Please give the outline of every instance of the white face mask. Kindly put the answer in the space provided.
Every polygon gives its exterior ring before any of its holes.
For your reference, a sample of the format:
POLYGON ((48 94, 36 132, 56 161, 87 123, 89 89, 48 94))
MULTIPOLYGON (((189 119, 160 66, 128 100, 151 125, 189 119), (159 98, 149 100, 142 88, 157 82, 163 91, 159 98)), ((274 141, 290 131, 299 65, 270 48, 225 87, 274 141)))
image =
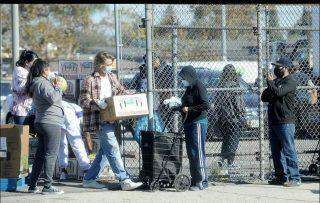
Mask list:
POLYGON ((184 80, 182 80, 182 83, 184 87, 186 87, 190 86, 190 83, 188 81, 184 80))
POLYGON ((112 66, 105 66, 104 71, 104 73, 111 73, 113 68, 112 66))
POLYGON ((50 80, 54 78, 55 76, 56 75, 52 72, 51 71, 47 77, 48 80, 50 80))

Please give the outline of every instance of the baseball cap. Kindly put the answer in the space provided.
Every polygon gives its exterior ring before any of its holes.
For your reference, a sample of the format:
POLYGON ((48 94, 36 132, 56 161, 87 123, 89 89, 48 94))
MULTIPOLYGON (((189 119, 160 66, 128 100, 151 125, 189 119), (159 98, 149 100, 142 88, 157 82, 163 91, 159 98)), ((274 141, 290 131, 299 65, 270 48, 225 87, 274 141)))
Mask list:
POLYGON ((288 68, 292 68, 293 66, 292 60, 290 58, 286 57, 282 57, 280 58, 275 62, 270 64, 275 65, 288 68))

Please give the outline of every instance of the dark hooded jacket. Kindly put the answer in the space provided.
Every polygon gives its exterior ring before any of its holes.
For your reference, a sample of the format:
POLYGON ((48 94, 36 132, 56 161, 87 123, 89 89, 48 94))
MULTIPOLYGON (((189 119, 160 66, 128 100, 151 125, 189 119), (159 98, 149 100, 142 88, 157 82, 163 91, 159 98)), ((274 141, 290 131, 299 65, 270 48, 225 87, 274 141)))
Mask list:
POLYGON ((179 74, 179 76, 186 80, 190 83, 190 86, 186 89, 185 93, 182 98, 182 106, 181 111, 183 107, 187 107, 190 109, 189 110, 186 116, 184 113, 182 113, 185 119, 185 123, 190 123, 198 121, 202 119, 207 118, 207 111, 209 108, 209 103, 207 91, 203 83, 199 80, 195 70, 192 66, 187 66, 183 68, 179 74))

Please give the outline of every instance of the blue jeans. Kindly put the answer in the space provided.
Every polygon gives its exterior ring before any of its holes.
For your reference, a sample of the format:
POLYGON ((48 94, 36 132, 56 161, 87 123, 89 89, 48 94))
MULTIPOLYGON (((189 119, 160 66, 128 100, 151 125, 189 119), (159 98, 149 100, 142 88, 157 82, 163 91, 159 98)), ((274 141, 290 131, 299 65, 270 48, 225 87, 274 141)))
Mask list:
MULTIPOLYGON (((138 117, 136 124, 133 135, 133 137, 137 142, 140 146, 141 140, 140 136, 141 132, 142 131, 147 131, 148 129, 148 116, 143 116, 139 118, 138 117)), ((155 112, 154 115, 154 131, 159 132, 167 132, 166 128, 165 130, 164 128, 164 124, 161 118, 157 112, 155 112)))
POLYGON ((205 146, 208 121, 207 119, 203 119, 196 122, 188 123, 184 124, 184 128, 186 143, 187 154, 188 156, 190 168, 191 180, 192 186, 196 185, 195 184, 201 182, 204 187, 208 187, 208 180, 206 167, 206 163, 205 146))
POLYGON ((299 172, 297 154, 294 140, 295 132, 295 124, 282 124, 280 125, 273 125, 269 126, 269 131, 271 150, 275 171, 275 175, 277 179, 284 181, 291 180, 295 180, 300 181, 300 176, 299 172))
POLYGON ((98 178, 99 172, 101 168, 101 165, 104 166, 107 165, 103 163, 101 164, 102 159, 102 155, 106 155, 112 170, 118 180, 122 181, 126 179, 129 179, 129 176, 125 170, 121 157, 119 145, 116 138, 115 133, 115 126, 114 124, 104 123, 105 124, 101 124, 101 128, 99 132, 98 133, 100 141, 100 148, 90 168, 87 172, 84 178, 84 180, 94 180, 98 178))

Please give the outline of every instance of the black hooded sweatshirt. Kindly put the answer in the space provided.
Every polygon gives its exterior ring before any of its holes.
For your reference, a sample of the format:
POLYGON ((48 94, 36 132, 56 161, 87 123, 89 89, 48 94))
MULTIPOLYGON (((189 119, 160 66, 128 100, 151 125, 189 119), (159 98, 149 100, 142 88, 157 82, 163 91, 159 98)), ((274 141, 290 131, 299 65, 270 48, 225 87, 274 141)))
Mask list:
POLYGON ((185 119, 185 123, 190 123, 198 121, 202 119, 207 118, 207 111, 209 108, 209 104, 207 91, 203 83, 199 80, 195 70, 192 66, 187 66, 183 68, 179 74, 179 76, 186 80, 190 83, 190 86, 186 89, 185 93, 182 98, 182 106, 180 110, 182 114, 185 119), (189 109, 187 115, 181 111, 183 107, 188 107, 189 109))

